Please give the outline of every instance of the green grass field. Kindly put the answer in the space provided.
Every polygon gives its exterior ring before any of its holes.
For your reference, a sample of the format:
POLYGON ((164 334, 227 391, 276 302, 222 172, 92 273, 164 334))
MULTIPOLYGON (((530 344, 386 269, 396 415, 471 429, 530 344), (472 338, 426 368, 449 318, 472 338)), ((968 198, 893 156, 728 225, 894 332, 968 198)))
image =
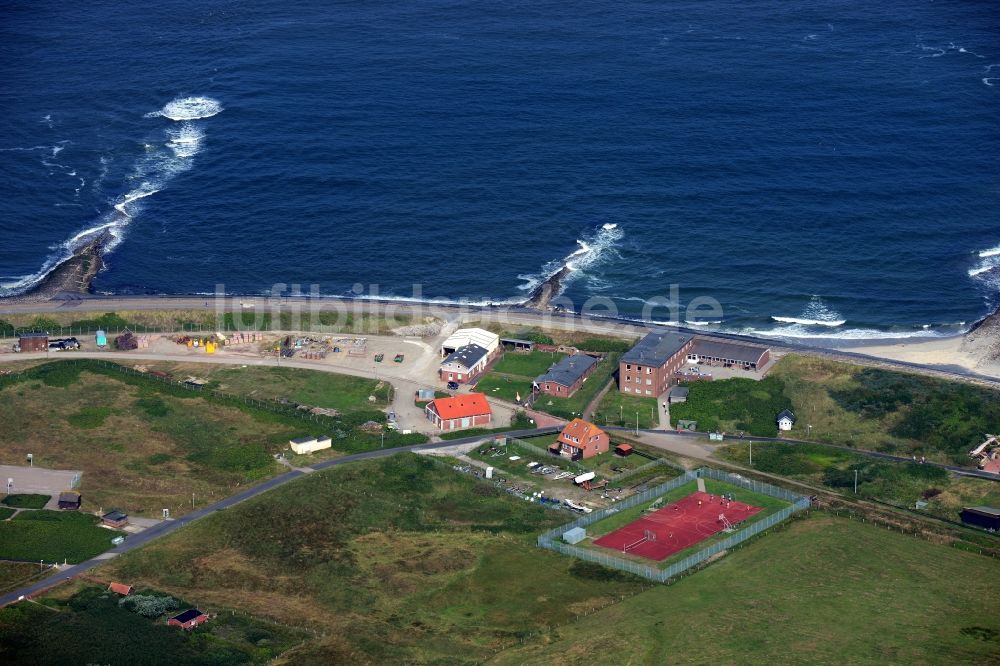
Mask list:
POLYGON ((150 369, 168 372, 180 379, 190 375, 207 379, 212 387, 230 393, 262 399, 283 399, 306 405, 337 409, 343 413, 373 410, 367 398, 373 394, 379 399, 375 406, 383 407, 387 404, 385 387, 375 380, 318 371, 284 367, 231 366, 200 363, 157 363, 146 363, 150 369))
POLYGON ((786 527, 726 556, 706 569, 666 587, 657 587, 598 613, 543 633, 522 647, 503 651, 490 664, 578 664, 582 660, 602 659, 615 663, 646 664, 684 663, 877 664, 995 663, 1000 645, 1000 621, 996 613, 994 582, 1000 573, 1000 562, 854 521, 815 514, 808 519, 791 521, 786 527))
POLYGON ((515 375, 509 375, 491 372, 480 379, 476 385, 475 390, 488 396, 498 398, 516 404, 519 396, 521 404, 531 395, 533 378, 523 377, 515 375))
POLYGON ((628 427, 635 427, 637 415, 640 429, 659 428, 659 415, 656 398, 637 397, 621 393, 616 387, 612 387, 605 395, 595 412, 595 422, 601 425, 608 425, 628 427))
POLYGON ((50 499, 49 495, 32 494, 10 494, 3 498, 0 502, 9 507, 16 508, 43 509, 50 499))
POLYGON ((546 352, 534 351, 525 353, 519 352, 507 352, 504 356, 494 367, 492 371, 499 374, 515 375, 532 379, 548 371, 550 367, 566 356, 566 354, 555 352, 546 352))
POLYGON ((676 426, 678 420, 696 420, 700 431, 720 431, 729 432, 744 431, 751 435, 773 437, 777 435, 776 415, 784 409, 793 407, 792 401, 784 395, 784 382, 771 376, 759 381, 745 378, 737 378, 708 382, 693 382, 688 385, 690 392, 686 402, 670 405, 671 426, 676 426))
MULTIPOLYGON (((174 666, 234 666, 246 664, 263 664, 300 643, 307 635, 300 630, 295 630, 224 611, 204 625, 192 631, 183 631, 165 624, 168 613, 159 618, 147 618, 119 606, 119 597, 100 587, 88 586, 67 599, 47 599, 44 605, 24 603, 0 609, 0 654, 9 664, 140 664, 174 666)), ((179 609, 191 607, 183 601, 179 609)))
POLYGON ((0 593, 16 588, 33 580, 49 574, 50 570, 41 568, 38 562, 12 562, 0 561, 0 593))
POLYGON ((580 617, 644 586, 637 580, 575 564, 573 560, 535 547, 534 534, 566 521, 568 515, 512 498, 439 462, 410 454, 320 472, 199 522, 163 540, 113 560, 101 574, 166 591, 206 607, 233 607, 291 624, 316 628, 327 635, 287 657, 290 663, 473 663, 557 618, 580 617))
MULTIPOLYGON (((323 399, 344 409, 340 418, 312 421, 233 400, 216 398, 208 389, 193 391, 157 381, 151 376, 120 373, 119 366, 92 361, 70 360, 45 363, 16 376, 0 377, 0 430, 3 434, 0 464, 23 464, 26 453, 34 453, 36 466, 83 471, 81 488, 86 506, 117 506, 134 515, 158 516, 164 507, 177 516, 229 495, 280 470, 272 455, 286 448, 290 438, 327 433, 334 437, 334 454, 380 448, 381 437, 360 431, 357 426, 368 420, 385 421, 385 414, 369 406, 367 397, 375 382, 310 371, 254 372, 234 371, 240 391, 256 385, 260 398, 284 394, 323 399)), ((385 447, 426 440, 422 435, 401 435, 390 431, 385 438, 385 447)), ((214 371, 225 373, 231 369, 211 366, 214 371)))
POLYGON ((0 507, 0 521, 6 520, 15 514, 15 509, 6 507, 0 507))
POLYGON ((591 401, 610 380, 618 365, 619 352, 610 352, 598 364, 580 388, 570 398, 562 398, 540 395, 534 404, 534 408, 561 418, 570 419, 581 416, 586 407, 591 401))
POLYGON ((111 548, 111 539, 121 533, 116 531, 98 527, 99 519, 89 514, 48 511, 24 511, 8 521, 0 522, 0 559, 59 562, 79 563, 111 548))

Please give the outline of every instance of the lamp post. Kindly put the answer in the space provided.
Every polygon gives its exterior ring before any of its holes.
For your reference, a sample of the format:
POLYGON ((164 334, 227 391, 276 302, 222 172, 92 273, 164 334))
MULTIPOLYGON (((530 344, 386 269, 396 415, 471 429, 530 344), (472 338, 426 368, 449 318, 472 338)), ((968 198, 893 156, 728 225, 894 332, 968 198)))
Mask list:
POLYGON ((636 424, 635 435, 638 436, 639 432, 639 413, 640 412, 636 411, 636 424))
POLYGON ((858 469, 855 469, 854 491, 855 495, 857 493, 858 475, 858 469))
POLYGON ((810 423, 809 425, 807 425, 808 432, 808 436, 811 440, 811 431, 813 426, 810 423))
POLYGON ((749 465, 752 466, 752 439, 749 443, 749 465))

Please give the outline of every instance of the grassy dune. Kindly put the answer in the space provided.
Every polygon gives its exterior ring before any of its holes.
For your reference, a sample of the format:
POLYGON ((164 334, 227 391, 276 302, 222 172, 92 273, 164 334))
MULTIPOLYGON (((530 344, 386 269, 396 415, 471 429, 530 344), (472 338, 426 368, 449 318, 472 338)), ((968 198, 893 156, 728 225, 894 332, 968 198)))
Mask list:
MULTIPOLYGON (((6 377, 0 387, 0 464, 23 464, 27 453, 33 453, 38 466, 83 471, 81 488, 86 508, 117 507, 134 514, 159 515, 164 507, 176 515, 192 510, 192 493, 197 508, 280 471, 271 454, 286 448, 290 437, 340 431, 334 448, 339 451, 378 448, 379 437, 362 433, 354 426, 370 418, 383 421, 385 416, 369 405, 367 396, 378 392, 374 381, 301 370, 211 368, 215 376, 226 382, 230 393, 257 391, 255 398, 282 397, 298 398, 343 410, 341 421, 315 423, 237 403, 221 402, 205 392, 188 391, 141 376, 122 375, 104 366, 82 362, 55 361, 35 368, 20 378, 6 377)), ((393 433, 385 438, 388 447, 401 438, 393 433)))
POLYGON ((759 664, 994 663, 1000 647, 1000 621, 996 613, 994 581, 1000 573, 1000 562, 856 522, 818 515, 791 525, 668 587, 656 588, 580 621, 562 626, 544 638, 501 653, 492 664, 570 664, 598 660, 621 664, 759 664))
POLYGON ((544 625, 585 614, 647 585, 631 578, 606 580, 570 559, 534 547, 533 534, 566 521, 569 515, 513 499, 438 462, 409 454, 320 472, 199 523, 149 547, 114 560, 105 574, 189 598, 205 606, 233 607, 318 630, 327 636, 288 656, 289 663, 475 663, 544 625))

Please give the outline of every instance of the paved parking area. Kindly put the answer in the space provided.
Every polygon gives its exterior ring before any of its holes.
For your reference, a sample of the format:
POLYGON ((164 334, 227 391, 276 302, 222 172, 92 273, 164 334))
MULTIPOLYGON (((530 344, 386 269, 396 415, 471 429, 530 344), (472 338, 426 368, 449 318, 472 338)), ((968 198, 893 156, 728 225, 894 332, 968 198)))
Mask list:
POLYGON ((53 495, 78 486, 83 472, 70 470, 55 470, 36 467, 0 465, 0 490, 8 493, 8 480, 12 480, 9 486, 9 493, 14 494, 40 494, 53 495))

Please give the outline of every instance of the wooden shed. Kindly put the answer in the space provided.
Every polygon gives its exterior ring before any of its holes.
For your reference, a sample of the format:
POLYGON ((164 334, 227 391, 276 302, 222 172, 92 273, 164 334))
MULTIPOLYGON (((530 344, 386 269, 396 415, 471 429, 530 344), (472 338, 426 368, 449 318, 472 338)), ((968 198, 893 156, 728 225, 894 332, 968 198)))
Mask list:
POLYGON ((113 510, 103 515, 101 520, 103 525, 117 529, 123 528, 128 525, 128 515, 118 510, 113 510))
POLYGON ((82 502, 82 495, 76 491, 64 491, 59 494, 58 501, 58 508, 68 510, 76 510, 80 509, 82 502))
POLYGON ((23 353, 32 352, 43 352, 48 350, 48 342, 49 334, 46 332, 31 332, 27 333, 22 333, 18 335, 18 350, 23 353))

